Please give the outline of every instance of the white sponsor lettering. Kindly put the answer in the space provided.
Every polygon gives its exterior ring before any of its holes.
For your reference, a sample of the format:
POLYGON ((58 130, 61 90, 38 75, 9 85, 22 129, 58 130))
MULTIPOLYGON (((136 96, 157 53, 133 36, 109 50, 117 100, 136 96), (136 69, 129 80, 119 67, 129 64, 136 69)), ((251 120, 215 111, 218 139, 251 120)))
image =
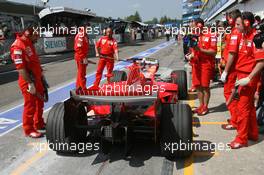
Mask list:
POLYGON ((22 51, 20 50, 14 50, 14 54, 17 55, 22 55, 22 51))
POLYGON ((64 37, 57 37, 53 38, 44 38, 44 49, 45 53, 51 53, 65 51, 67 47, 66 44, 66 38, 64 37))
POLYGON ((231 40, 237 40, 238 37, 235 35, 236 36, 231 36, 231 40))

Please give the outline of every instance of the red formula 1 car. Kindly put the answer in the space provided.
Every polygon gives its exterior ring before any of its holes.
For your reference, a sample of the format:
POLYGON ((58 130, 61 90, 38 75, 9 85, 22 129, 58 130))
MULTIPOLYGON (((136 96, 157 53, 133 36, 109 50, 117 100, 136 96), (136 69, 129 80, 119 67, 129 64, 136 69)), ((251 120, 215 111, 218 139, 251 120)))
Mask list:
POLYGON ((56 145, 60 144, 65 146, 62 149, 52 145, 52 149, 58 152, 71 152, 72 150, 67 145, 77 144, 87 141, 87 137, 97 137, 100 141, 100 148, 103 153, 108 153, 113 145, 117 143, 123 143, 126 151, 132 140, 143 137, 148 138, 156 143, 160 143, 161 152, 167 159, 182 158, 191 155, 192 151, 188 146, 193 143, 192 137, 193 133, 192 128, 192 112, 190 106, 179 101, 187 98, 187 83, 185 71, 179 70, 174 71, 168 68, 160 67, 158 60, 148 58, 138 59, 134 59, 122 60, 131 62, 124 71, 114 71, 110 81, 97 88, 91 88, 87 90, 75 90, 71 91, 71 97, 67 101, 54 105, 48 115, 46 128, 47 140, 50 144, 56 145), (183 145, 185 149, 181 149, 183 145))

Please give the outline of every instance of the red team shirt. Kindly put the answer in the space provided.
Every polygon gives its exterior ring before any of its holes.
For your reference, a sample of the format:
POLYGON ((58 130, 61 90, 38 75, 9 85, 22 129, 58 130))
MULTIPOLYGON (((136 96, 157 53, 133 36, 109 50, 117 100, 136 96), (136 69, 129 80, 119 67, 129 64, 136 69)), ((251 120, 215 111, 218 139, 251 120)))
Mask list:
MULTIPOLYGON (((17 70, 22 69, 26 69, 27 72, 32 72, 34 76, 36 83, 41 81, 42 69, 40 63, 39 58, 34 47, 33 43, 29 40, 23 40, 18 36, 17 36, 16 40, 11 46, 10 50, 11 54, 11 57, 15 65, 17 70)), ((19 77, 19 84, 22 86, 27 86, 27 82, 20 76, 19 77)), ((40 89, 39 90, 44 90, 40 87, 39 86, 40 89)), ((39 89, 38 88, 38 87, 35 88, 39 89)))
MULTIPOLYGON (((228 56, 230 52, 238 53, 238 50, 237 50, 242 34, 235 28, 232 29, 230 34, 226 34, 225 42, 226 44, 225 49, 224 47, 223 57, 226 63, 228 60, 228 56)), ((235 65, 234 63, 233 65, 235 65)))
MULTIPOLYGON (((193 64, 193 75, 192 73, 193 82, 192 80, 193 86, 196 86, 209 87, 210 83, 210 79, 212 78, 212 70, 214 63, 214 61, 215 57, 213 56, 208 55, 200 51, 195 51, 197 50, 193 49, 192 50, 194 54, 194 58, 192 59, 192 63, 196 63, 197 64, 193 64)), ((202 34, 199 36, 198 47, 200 48, 207 49, 205 50, 212 49, 215 51, 217 50, 217 45, 216 36, 215 36, 212 34, 202 34)))
POLYGON ((236 70, 245 73, 250 73, 254 68, 256 64, 256 61, 264 59, 264 49, 259 49, 255 48, 255 46, 253 42, 254 36, 256 35, 256 31, 255 30, 247 34, 243 34, 239 43, 238 56, 238 58, 236 66, 236 70))
POLYGON ((100 54, 106 55, 112 57, 113 57, 114 53, 118 50, 117 45, 117 43, 115 39, 114 38, 110 39, 106 36, 104 36, 100 38, 96 44, 96 47, 101 49, 100 52, 100 54))
MULTIPOLYGON (((215 35, 211 34, 201 34, 199 38, 199 40, 198 44, 199 48, 202 48, 207 50, 211 49, 215 51, 217 51, 217 40, 215 35)), ((215 57, 216 56, 211 56, 206 54, 202 52, 198 52, 199 62, 201 64, 208 64, 212 65, 214 61, 215 57)))
POLYGON ((226 34, 224 39, 225 45, 223 52, 223 58, 225 62, 226 63, 227 63, 229 52, 229 45, 231 37, 231 32, 230 34, 226 34))
POLYGON ((75 37, 74 47, 75 53, 75 59, 79 61, 80 61, 87 57, 89 48, 89 41, 86 34, 83 32, 79 32, 75 37))

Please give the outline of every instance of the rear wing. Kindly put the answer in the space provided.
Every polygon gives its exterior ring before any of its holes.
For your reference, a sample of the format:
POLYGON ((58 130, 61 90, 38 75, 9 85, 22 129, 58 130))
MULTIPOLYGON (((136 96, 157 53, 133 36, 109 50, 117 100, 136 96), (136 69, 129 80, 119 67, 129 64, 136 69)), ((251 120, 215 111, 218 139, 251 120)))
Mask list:
POLYGON ((125 103, 144 103, 153 102, 157 100, 158 98, 157 93, 154 93, 150 95, 134 96, 108 96, 90 95, 77 95, 75 91, 74 90, 70 92, 70 96, 76 101, 87 102, 85 103, 94 104, 106 104, 125 103))

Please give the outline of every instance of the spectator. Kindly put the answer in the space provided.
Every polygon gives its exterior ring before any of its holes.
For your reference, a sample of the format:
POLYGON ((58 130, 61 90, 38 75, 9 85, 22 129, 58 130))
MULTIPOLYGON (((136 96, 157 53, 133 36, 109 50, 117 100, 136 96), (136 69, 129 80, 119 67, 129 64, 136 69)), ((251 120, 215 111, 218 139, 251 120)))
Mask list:
POLYGON ((169 42, 170 38, 171 32, 169 28, 166 28, 165 33, 167 42, 168 40, 169 42))

